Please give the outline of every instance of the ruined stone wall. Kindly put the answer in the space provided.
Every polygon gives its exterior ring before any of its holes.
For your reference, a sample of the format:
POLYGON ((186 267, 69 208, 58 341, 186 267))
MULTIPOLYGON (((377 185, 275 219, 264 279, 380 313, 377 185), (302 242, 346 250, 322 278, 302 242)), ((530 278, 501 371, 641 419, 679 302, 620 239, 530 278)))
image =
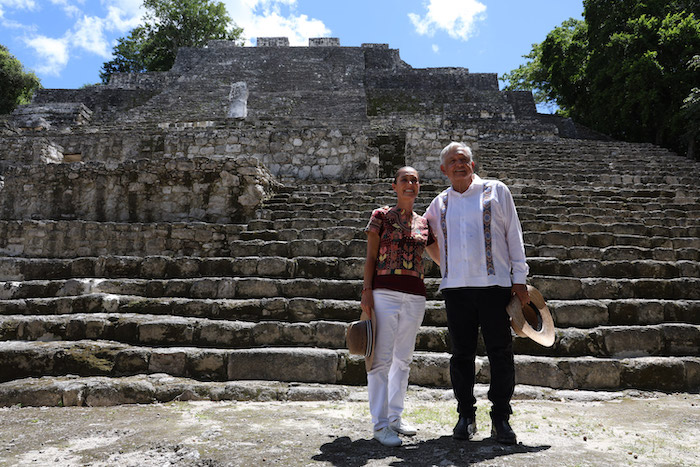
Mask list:
POLYGON ((242 222, 250 218, 260 203, 274 191, 278 184, 267 170, 254 157, 238 157, 220 161, 198 157, 190 159, 173 159, 166 162, 143 160, 120 163, 84 163, 16 166, 8 168, 4 174, 4 185, 0 191, 0 212, 4 220, 35 219, 79 219, 91 221, 130 222, 157 222, 198 221, 222 223, 242 222))
POLYGON ((40 137, 18 137, 6 138, 0 137, 0 175, 9 165, 16 164, 42 164, 63 162, 64 148, 55 142, 52 138, 40 137))
POLYGON ((59 221, 53 220, 23 221, 0 220, 0 254, 10 256, 53 258, 72 258, 78 256, 116 255, 123 256, 152 256, 151 260, 157 265, 159 261, 157 257, 168 256, 190 256, 207 257, 228 256, 231 252, 231 243, 239 239, 240 226, 236 224, 216 224, 189 222, 163 224, 151 223, 121 223, 82 221, 59 221))
POLYGON ((44 89, 38 90, 32 102, 35 105, 49 106, 64 103, 80 102, 92 111, 92 119, 93 123, 113 121, 121 113, 144 104, 151 98, 162 90, 165 85, 166 75, 161 73, 159 77, 153 73, 148 74, 128 73, 115 75, 112 81, 118 84, 107 86, 93 86, 77 89, 44 89))
POLYGON ((248 155, 258 158, 273 175, 300 179, 343 178, 351 179, 367 173, 376 173, 376 164, 371 161, 367 151, 367 136, 361 131, 333 128, 292 128, 280 130, 270 126, 261 128, 241 126, 239 129, 219 128, 203 130, 189 129, 169 132, 165 138, 164 149, 165 157, 201 157, 222 158, 248 155))

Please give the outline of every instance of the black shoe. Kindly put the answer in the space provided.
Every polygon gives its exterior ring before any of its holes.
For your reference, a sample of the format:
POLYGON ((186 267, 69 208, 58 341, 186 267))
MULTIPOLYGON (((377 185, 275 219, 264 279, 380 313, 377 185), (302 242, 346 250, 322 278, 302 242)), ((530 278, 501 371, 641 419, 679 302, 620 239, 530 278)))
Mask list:
POLYGON ((495 417, 492 414, 492 424, 491 437, 495 439, 498 443, 509 445, 513 445, 517 443, 516 435, 510 426, 507 418, 495 417))
POLYGON ((477 431, 477 429, 475 417, 466 417, 460 416, 459 420, 453 430, 453 438, 459 440, 471 440, 474 435, 477 431))

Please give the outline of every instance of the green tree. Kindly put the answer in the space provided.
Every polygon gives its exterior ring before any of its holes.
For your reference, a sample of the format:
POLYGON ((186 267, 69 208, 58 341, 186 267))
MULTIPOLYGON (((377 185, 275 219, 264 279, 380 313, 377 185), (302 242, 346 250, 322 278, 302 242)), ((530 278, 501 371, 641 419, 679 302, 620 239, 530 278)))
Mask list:
POLYGON ((503 75, 500 79, 506 82, 505 90, 528 90, 533 91, 535 102, 559 107, 558 113, 567 115, 570 105, 566 104, 574 98, 578 88, 583 86, 582 65, 587 57, 586 22, 570 18, 548 34, 547 38, 544 42, 533 44, 531 52, 523 57, 529 61, 514 70, 503 75), (557 60, 548 60, 547 65, 543 63, 543 53, 546 49, 547 58, 557 56, 557 60))
POLYGON ((539 89, 566 114, 575 120, 596 130, 623 140, 657 143, 683 153, 689 113, 682 111, 683 102, 700 80, 700 70, 686 66, 700 48, 700 21, 698 0, 628 0, 584 0, 584 21, 569 20, 548 34, 543 42, 533 47, 529 61, 518 74, 512 72, 501 78, 508 82, 506 89, 539 89), (527 79, 515 80, 520 75, 527 79))
POLYGON ((4 114, 12 112, 19 105, 29 103, 35 90, 41 87, 40 81, 34 73, 25 71, 20 61, 10 53, 8 48, 0 43, 0 114, 4 114))
POLYGON ((227 13, 223 3, 210 0, 144 0, 143 5, 147 11, 144 24, 132 30, 127 37, 120 38, 113 50, 114 60, 104 63, 100 75, 103 83, 107 83, 112 73, 123 72, 167 71, 172 67, 179 47, 201 47, 212 39, 232 40, 240 44, 242 40, 242 29, 235 26, 227 13))
MULTIPOLYGON (((692 158, 700 159, 700 153, 696 152, 700 137, 700 82, 698 85, 692 88, 689 95, 684 100, 681 108, 682 116, 686 124, 686 137, 688 144, 687 155, 692 158)), ((688 68, 692 70, 700 70, 700 55, 696 55, 688 62, 688 68)))

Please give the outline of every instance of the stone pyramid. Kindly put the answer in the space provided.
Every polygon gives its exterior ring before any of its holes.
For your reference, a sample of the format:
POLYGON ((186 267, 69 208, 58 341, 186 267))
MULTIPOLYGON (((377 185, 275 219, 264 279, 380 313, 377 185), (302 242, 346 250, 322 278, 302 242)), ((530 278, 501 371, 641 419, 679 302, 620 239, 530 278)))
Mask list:
MULTIPOLYGON (((384 43, 342 48, 337 38, 310 39, 308 47, 290 47, 286 38, 258 38, 258 47, 239 47, 218 40, 201 49, 181 49, 169 72, 115 75, 108 84, 73 90, 44 89, 0 124, 0 405, 97 405, 193 398, 230 399, 296 399, 344 397, 343 386, 365 384, 364 362, 345 351, 344 333, 348 322, 357 318, 365 249, 364 227, 373 208, 393 202, 389 175, 406 163, 419 169, 424 183, 416 209, 420 214, 447 183, 439 171, 438 151, 453 139, 473 146, 480 176, 500 179, 511 187, 524 230, 531 284, 544 293, 558 330, 553 348, 516 337, 516 383, 566 389, 700 392, 700 191, 697 174, 700 164, 653 145, 615 142, 563 118, 537 114, 530 92, 500 92, 495 74, 472 73, 462 68, 414 69, 384 43)), ((412 385, 449 387, 449 341, 437 270, 432 264, 427 279, 429 300, 410 376, 412 385)), ((488 362, 479 346, 478 382, 489 381, 488 362)))

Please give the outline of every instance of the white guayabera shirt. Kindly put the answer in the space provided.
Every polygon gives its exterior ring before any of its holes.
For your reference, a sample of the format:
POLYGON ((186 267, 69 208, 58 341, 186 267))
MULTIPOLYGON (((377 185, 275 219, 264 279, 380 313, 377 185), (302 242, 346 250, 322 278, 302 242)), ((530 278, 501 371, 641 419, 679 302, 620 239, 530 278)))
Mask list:
POLYGON ((514 283, 525 284, 529 268, 526 262, 522 230, 511 193, 507 186, 498 180, 485 180, 475 175, 469 187, 464 193, 459 193, 450 187, 434 198, 427 210, 425 215, 437 239, 440 251, 442 280, 440 290, 445 288, 498 286, 509 287, 514 283))

